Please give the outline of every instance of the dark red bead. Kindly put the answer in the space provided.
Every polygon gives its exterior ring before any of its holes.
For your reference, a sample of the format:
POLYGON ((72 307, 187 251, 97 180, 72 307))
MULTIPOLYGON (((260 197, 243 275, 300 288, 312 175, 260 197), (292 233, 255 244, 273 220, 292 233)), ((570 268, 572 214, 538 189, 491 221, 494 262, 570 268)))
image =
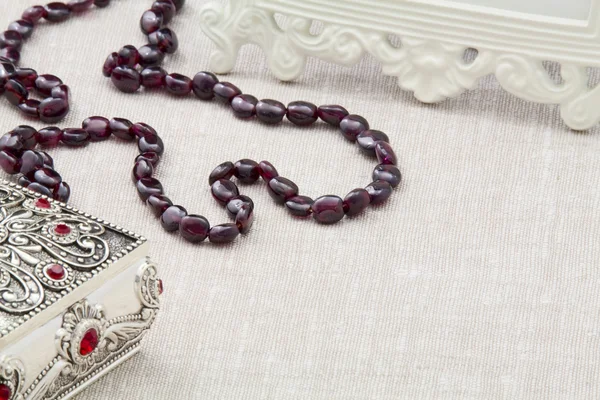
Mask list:
POLYGON ((37 170, 44 167, 44 160, 42 156, 38 152, 31 150, 26 150, 21 157, 21 164, 19 172, 25 175, 32 173, 37 170))
POLYGON ((27 88, 31 88, 33 87, 38 76, 36 71, 30 68, 19 68, 14 73, 11 78, 19 82, 27 88))
POLYGON ((138 147, 141 153, 148 152, 154 152, 160 156, 164 151, 164 145, 160 137, 156 136, 152 136, 148 135, 150 136, 143 137, 138 140, 138 147))
POLYGON ((52 197, 56 200, 64 203, 68 202, 70 195, 70 187, 67 183, 63 181, 54 189, 52 197))
POLYGON ((38 93, 45 96, 51 96, 52 90, 56 87, 62 85, 63 83, 61 79, 53 75, 47 74, 37 76, 36 81, 35 79, 34 85, 38 93))
POLYGON ((162 12, 157 9, 151 9, 144 12, 140 20, 140 27, 143 33, 147 35, 151 33, 156 31, 161 28, 164 22, 164 18, 162 12))
POLYGON ((255 161, 248 159, 244 159, 237 161, 234 165, 234 174, 239 181, 246 184, 250 184, 255 182, 260 178, 259 172, 258 165, 255 161))
POLYGON ((45 5, 46 14, 44 18, 52 22, 60 22, 66 20, 70 16, 71 12, 70 8, 65 4, 61 2, 53 2, 45 5))
POLYGON ((297 196, 299 191, 298 186, 289 179, 279 176, 273 178, 267 183, 267 187, 268 191, 271 196, 278 204, 282 204, 288 200, 292 197, 297 196))
POLYGON ((276 169, 270 162, 266 161, 261 161, 258 166, 259 173, 261 177, 266 183, 275 177, 279 176, 278 172, 276 169))
POLYGON ((70 94, 70 90, 68 86, 63 84, 61 84, 51 89, 51 97, 57 99, 62 99, 68 102, 69 100, 70 94))
POLYGON ((317 109, 316 105, 308 102, 302 101, 295 101, 288 104, 287 111, 287 117, 290 121, 296 125, 302 126, 306 126, 311 124, 315 122, 318 118, 317 109))
POLYGON ((235 116, 239 118, 249 118, 255 115, 256 111, 256 106, 258 102, 257 98, 251 95, 246 94, 242 94, 235 97, 231 102, 231 106, 235 116))
POLYGON ((136 162, 132 171, 132 177, 135 182, 143 178, 147 178, 152 177, 154 170, 153 165, 149 161, 145 160, 141 160, 136 162))
POLYGON ((161 183, 157 179, 153 178, 144 178, 136 181, 136 188, 141 199, 145 201, 152 195, 163 194, 163 188, 161 183))
POLYGON ((68 146, 74 147, 78 147, 87 145, 91 139, 90 135, 87 131, 83 129, 73 128, 68 128, 63 130, 62 138, 61 139, 62 143, 68 146))
POLYGON ((219 82, 214 85, 213 90, 215 97, 219 99, 230 103, 234 98, 242 93, 242 91, 230 82, 219 82))
POLYGON ((228 223, 214 226, 210 229, 209 234, 209 239, 211 243, 218 244, 224 244, 233 242, 239 234, 239 229, 235 223, 228 223))
POLYGON ((36 129, 30 126, 26 125, 20 125, 12 130, 7 134, 19 138, 21 144, 23 149, 34 149, 38 142, 38 133, 36 129))
POLYGON ((256 106, 256 115, 259 120, 265 123, 270 124, 275 124, 280 123, 287 114, 287 110, 286 106, 282 103, 276 100, 268 99, 263 99, 258 102, 256 106))
POLYGON ((44 166, 52 168, 54 167, 54 162, 52 157, 47 153, 43 151, 37 151, 37 153, 41 156, 43 160, 44 166))
POLYGON ((71 11, 76 12, 82 12, 88 9, 94 4, 94 0, 70 0, 67 4, 71 11))
POLYGON ((28 97, 29 93, 23 84, 12 79, 10 79, 4 86, 5 91, 5 95, 8 101, 15 106, 25 101, 28 97))
POLYGON ((0 48, 0 58, 4 58, 12 63, 18 63, 20 59, 20 53, 17 49, 10 47, 0 48))
POLYGON ((24 19, 20 19, 9 24, 7 30, 11 31, 16 31, 21 35, 23 39, 27 39, 31 36, 33 32, 34 26, 32 22, 24 19))
POLYGON ((226 210, 234 219, 243 206, 247 206, 254 209, 254 204, 252 200, 247 196, 243 195, 239 195, 229 201, 226 205, 226 210))
POLYGON ((113 71, 118 65, 118 53, 114 52, 113 51, 106 59, 104 63, 102 68, 102 72, 105 77, 110 77, 113 71))
POLYGON ((377 205, 382 203, 386 201, 390 197, 392 193, 392 189, 391 185, 387 182, 383 181, 375 181, 365 188, 365 189, 369 194, 371 201, 371 205, 377 205))
POLYGON ((228 180, 233 176, 234 172, 234 168, 235 168, 233 163, 228 161, 220 164, 210 173, 208 181, 210 186, 211 185, 218 180, 223 179, 228 180))
POLYGON ((400 184, 402 177, 399 169, 394 165, 385 164, 381 164, 376 166, 373 172, 372 176, 374 181, 383 181, 388 182, 391 186, 395 188, 400 184))
POLYGON ((61 129, 57 127, 47 127, 42 129, 38 132, 39 136, 38 135, 39 144, 43 146, 56 146, 62 138, 63 133, 61 129))
POLYGON ((35 24, 36 23, 42 18, 44 18, 47 14, 47 12, 43 6, 36 5, 38 6, 33 6, 28 8, 24 11, 21 18, 29 21, 35 24))
POLYGON ((31 99, 26 100, 26 101, 19 104, 18 107, 23 113, 29 117, 35 118, 39 118, 39 106, 41 102, 39 100, 31 99))
POLYGON ((164 212, 168 208, 173 205, 172 201, 167 197, 161 194, 153 194, 147 198, 146 203, 150 208, 153 213, 156 217, 160 217, 164 212))
POLYGON ((355 189, 350 192, 344 199, 343 204, 344 212, 349 216, 353 216, 357 215, 361 213, 367 208, 371 201, 369 194, 366 189, 355 189))
POLYGON ((4 90, 4 85, 12 76, 16 71, 17 69, 13 64, 13 63, 5 59, 0 59, 0 83, 2 83, 2 87, 0 87, 0 90, 4 90))
POLYGON ((150 162, 155 168, 156 166, 160 160, 160 156, 156 153, 152 152, 145 152, 138 155, 135 160, 136 162, 142 160, 146 160, 150 162))
POLYGON ((214 94, 213 90, 215 85, 219 82, 218 78, 213 74, 209 72, 199 72, 194 76, 193 80, 192 89, 195 95, 199 98, 203 100, 209 100, 213 98, 214 94))
POLYGON ((240 210, 235 218, 235 222, 237 226, 240 233, 244 234, 248 233, 253 223, 254 219, 254 215, 253 208, 245 205, 240 210))
POLYGON ((141 84, 141 77, 138 71, 130 67, 124 66, 117 66, 113 71, 111 76, 111 80, 116 87, 121 91, 127 93, 131 93, 135 92, 140 88, 141 84))
POLYGON ((94 0, 94 5, 97 7, 102 8, 107 7, 110 3, 111 0, 94 0))
POLYGON ((5 151, 10 153, 18 157, 23 153, 24 147, 22 138, 17 134, 11 131, 3 135, 0 139, 0 151, 5 151))
POLYGON ((179 226, 182 220, 187 214, 186 209, 181 206, 176 205, 172 205, 165 210, 162 214, 160 220, 162 227, 167 231, 175 231, 179 229, 179 226))
POLYGON ((204 241, 208 237, 210 230, 210 225, 208 221, 205 217, 198 215, 187 215, 182 218, 180 223, 179 230, 181 236, 187 241, 194 243, 198 243, 204 241))
POLYGON ((182 8, 185 3, 185 0, 172 0, 175 6, 177 11, 178 11, 182 8))
POLYGON ((378 141, 375 146, 375 152, 378 160, 380 164, 386 164, 397 165, 397 158, 390 144, 386 142, 382 141, 378 141))
POLYGON ((149 43, 155 45, 163 52, 169 54, 175 53, 178 47, 178 39, 175 33, 171 29, 167 28, 163 28, 156 31, 152 33, 148 36, 149 43))
POLYGON ((156 45, 149 44, 141 47, 138 50, 140 57, 139 63, 142 67, 157 66, 162 63, 166 54, 160 50, 156 45))
POLYGON ((383 141, 389 143, 389 137, 383 132, 376 130, 366 130, 357 135, 357 143, 361 151, 369 155, 375 156, 375 146, 378 141, 383 141))
POLYGON ((214 182, 211 186, 211 192, 214 199, 222 205, 224 206, 235 197, 239 196, 239 191, 236 185, 231 181, 225 179, 221 179, 214 182))
POLYGON ((165 80, 167 76, 166 71, 162 68, 158 66, 151 66, 143 69, 141 73, 142 85, 147 88, 160 88, 165 86, 165 80))
POLYGON ((318 108, 317 112, 320 119, 329 124, 333 126, 338 127, 344 118, 350 114, 344 107, 337 105, 323 105, 318 108))
POLYGON ((174 4, 171 0, 156 0, 152 5, 151 10, 157 10, 161 12, 163 16, 163 23, 168 24, 172 19, 175 15, 177 10, 174 4))
POLYGON ((26 188, 27 187, 31 184, 31 182, 28 178, 24 176, 20 176, 17 181, 17 184, 21 186, 26 188))
POLYGON ((48 188, 52 189, 56 188, 58 184, 62 182, 60 174, 51 168, 47 167, 43 167, 34 171, 32 174, 28 175, 28 177, 32 182, 36 182, 48 188))
POLYGON ((369 129, 369 125, 366 119, 361 116, 352 114, 345 117, 340 123, 340 128, 345 138, 351 141, 355 141, 358 135, 362 132, 369 129))
POLYGON ((114 136, 115 136, 123 140, 132 141, 136 138, 135 133, 131 131, 132 124, 129 120, 121 118, 112 118, 109 122, 109 126, 114 136))
POLYGON ((314 219, 318 222, 324 224, 331 224, 339 221, 345 216, 343 205, 343 201, 339 196, 327 195, 316 199, 312 205, 312 214, 314 219))
POLYGON ((110 124, 108 119, 98 116, 86 118, 82 124, 82 128, 87 131, 90 136, 90 141, 101 141, 105 140, 109 138, 111 134, 110 124))
POLYGON ((20 158, 6 151, 0 151, 0 167, 8 174, 15 174, 20 171, 21 163, 20 158))
POLYGON ((69 102, 66 100, 58 98, 45 98, 41 103, 39 107, 39 112, 40 120, 47 123, 53 123, 57 122, 61 120, 66 116, 69 111, 69 102))
POLYGON ((166 76, 165 81, 165 86, 168 92, 174 95, 181 96, 186 96, 191 92, 192 88, 192 80, 188 77, 181 74, 175 73, 171 73, 166 76))
POLYGON ((131 130, 134 135, 139 138, 153 136, 158 136, 156 130, 147 124, 142 122, 137 122, 139 123, 136 123, 131 126, 131 130))
POLYGON ((10 47, 19 51, 21 50, 22 46, 23 39, 20 33, 16 31, 12 30, 8 30, 0 33, 0 48, 10 47))
POLYGON ((134 67, 138 64, 139 60, 139 53, 136 47, 132 45, 125 45, 118 51, 117 56, 117 66, 123 66, 134 67))
POLYGON ((313 199, 307 196, 295 196, 290 198, 285 202, 285 206, 291 214, 295 216, 304 218, 310 216, 312 212, 313 199))
POLYGON ((36 182, 31 182, 27 187, 28 189, 46 196, 52 198, 53 196, 53 190, 41 184, 36 182))

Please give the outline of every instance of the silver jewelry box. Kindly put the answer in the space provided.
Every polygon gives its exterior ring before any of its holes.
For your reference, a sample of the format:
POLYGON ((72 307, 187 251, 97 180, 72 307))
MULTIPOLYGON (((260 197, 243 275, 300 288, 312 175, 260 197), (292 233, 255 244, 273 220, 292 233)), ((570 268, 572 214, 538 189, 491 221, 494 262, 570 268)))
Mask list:
POLYGON ((46 400, 69 399, 101 376, 133 355, 140 349, 140 343, 152 325, 158 312, 162 283, 158 278, 156 267, 147 257, 148 246, 144 238, 120 227, 10 183, 4 182, 0 184, 0 400, 46 400))

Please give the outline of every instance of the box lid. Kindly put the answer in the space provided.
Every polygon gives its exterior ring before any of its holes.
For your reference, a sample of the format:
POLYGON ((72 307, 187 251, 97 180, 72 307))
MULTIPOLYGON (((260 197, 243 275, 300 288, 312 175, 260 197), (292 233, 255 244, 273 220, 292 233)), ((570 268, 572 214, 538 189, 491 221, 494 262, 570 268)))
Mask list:
POLYGON ((72 304, 85 297, 137 260, 147 255, 147 244, 145 238, 108 222, 4 180, 0 185, 0 348, 15 342, 59 314, 72 304))

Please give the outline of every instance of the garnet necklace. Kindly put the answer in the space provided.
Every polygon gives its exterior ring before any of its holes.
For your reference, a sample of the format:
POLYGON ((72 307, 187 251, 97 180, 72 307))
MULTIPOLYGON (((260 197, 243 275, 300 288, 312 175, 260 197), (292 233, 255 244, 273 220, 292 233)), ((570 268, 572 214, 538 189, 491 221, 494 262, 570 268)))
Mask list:
MULTIPOLYGON (((71 190, 54 169, 52 158, 46 152, 34 150, 37 145, 48 147, 59 145, 78 147, 113 136, 126 141, 136 141, 140 153, 135 159, 132 177, 140 198, 149 206, 167 231, 179 231, 184 239, 196 243, 208 238, 211 243, 229 243, 239 235, 248 233, 253 221, 253 202, 249 197, 241 195, 232 177, 247 185, 263 179, 269 193, 276 203, 283 204, 294 217, 311 217, 319 223, 330 224, 361 213, 370 205, 377 205, 386 201, 401 180, 396 157, 384 132, 370 129, 367 119, 350 113, 340 105, 317 106, 306 101, 294 101, 287 105, 272 99, 259 100, 228 82, 222 82, 211 72, 200 72, 192 78, 176 73, 167 73, 160 65, 166 55, 174 53, 179 45, 176 34, 165 26, 183 5, 185 0, 158 0, 141 16, 140 27, 150 43, 138 48, 128 45, 109 55, 101 71, 123 92, 134 92, 142 88, 163 89, 175 96, 194 95, 204 101, 216 100, 229 104, 235 116, 242 119, 255 119, 266 124, 279 124, 285 118, 297 126, 308 126, 320 119, 328 124, 339 128, 346 139, 357 143, 361 151, 377 158, 378 164, 372 173, 373 181, 368 186, 350 191, 343 199, 331 194, 314 199, 300 195, 296 183, 279 175, 273 164, 266 161, 257 162, 247 159, 222 163, 213 170, 208 179, 213 197, 225 208, 235 222, 211 226, 203 216, 188 213, 184 207, 174 204, 164 193, 162 185, 152 175, 164 151, 163 142, 154 129, 145 123, 134 123, 122 118, 89 117, 83 122, 81 128, 60 128, 52 126, 38 130, 23 124, 0 138, 0 165, 7 174, 19 174, 18 183, 39 194, 39 207, 49 204, 47 197, 66 203, 71 190)), ((66 3, 55 2, 26 9, 21 19, 10 24, 7 31, 0 33, 0 91, 27 116, 48 123, 59 122, 69 112, 69 89, 58 77, 51 75, 38 75, 34 69, 15 67, 19 60, 23 40, 31 35, 36 24, 43 19, 52 22, 62 21, 91 7, 106 7, 111 0, 73 0, 66 3), (31 90, 46 98, 40 101, 28 97, 31 90)))

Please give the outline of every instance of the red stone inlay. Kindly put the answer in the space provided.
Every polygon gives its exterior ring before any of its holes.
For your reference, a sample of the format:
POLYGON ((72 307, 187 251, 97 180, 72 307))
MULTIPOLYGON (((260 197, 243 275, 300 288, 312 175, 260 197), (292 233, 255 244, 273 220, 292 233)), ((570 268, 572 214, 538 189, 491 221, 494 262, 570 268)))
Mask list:
POLYGON ((51 208, 51 204, 47 199, 43 198, 40 198, 36 200, 35 205, 36 207, 45 209, 49 209, 51 208))
POLYGON ((162 295, 164 291, 163 281, 160 278, 158 281, 158 290, 160 295, 162 295))
POLYGON ((86 356, 92 353, 97 347, 99 342, 98 333, 95 329, 91 328, 85 333, 80 343, 80 355, 86 356))
POLYGON ((46 272, 46 273, 52 280, 59 281, 65 278, 65 271, 63 267, 61 265, 57 264, 52 264, 47 267, 46 272))
POLYGON ((0 400, 9 400, 11 397, 12 393, 11 389, 7 385, 3 384, 1 385, 0 386, 0 400))
POLYGON ((71 229, 68 225, 64 224, 61 223, 61 224, 56 225, 54 229, 55 233, 59 234, 60 235, 69 235, 67 234, 71 233, 71 229))

